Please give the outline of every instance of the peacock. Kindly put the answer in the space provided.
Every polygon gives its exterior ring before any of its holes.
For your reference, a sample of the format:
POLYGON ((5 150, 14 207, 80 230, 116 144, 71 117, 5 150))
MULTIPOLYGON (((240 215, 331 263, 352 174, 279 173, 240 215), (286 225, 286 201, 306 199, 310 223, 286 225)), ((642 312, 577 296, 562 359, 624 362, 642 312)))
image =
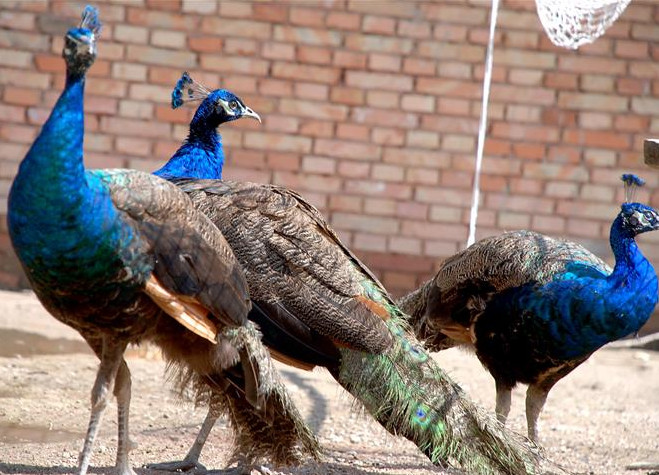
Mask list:
POLYGON ((529 438, 538 442, 537 422, 550 389, 603 345, 638 331, 649 318, 657 302, 657 276, 651 264, 642 254, 635 241, 636 235, 659 228, 659 214, 655 209, 633 201, 634 190, 644 182, 635 175, 625 173, 622 177, 626 190, 626 201, 611 226, 610 243, 616 261, 613 269, 579 244, 552 238, 532 231, 516 231, 484 239, 446 260, 434 278, 401 300, 398 305, 410 315, 410 323, 429 350, 438 350, 458 344, 473 347, 480 361, 496 380, 496 415, 504 424, 510 410, 512 388, 519 382, 527 384, 526 413, 529 438))
MULTIPOLYGON (((190 196, 196 208, 208 216, 224 234, 245 271, 253 307, 247 317, 260 326, 265 343, 273 357, 289 365, 308 370, 318 366, 327 368, 332 376, 360 402, 368 412, 393 434, 403 436, 412 441, 435 463, 454 463, 473 473, 535 473, 539 457, 521 439, 509 433, 496 421, 481 414, 457 385, 449 379, 417 341, 406 324, 406 318, 371 271, 342 243, 318 210, 293 191, 274 185, 221 181, 223 154, 197 164, 194 170, 190 165, 197 148, 208 150, 219 140, 215 137, 217 124, 240 116, 248 108, 235 95, 217 91, 209 93, 202 87, 191 87, 189 75, 185 74, 174 90, 172 105, 176 107, 190 100, 202 100, 192 121, 189 138, 167 164, 156 173, 171 180, 190 196), (227 108, 225 96, 236 101, 236 108, 227 108), (182 83, 187 92, 181 93, 182 83)), ((195 445, 195 449, 201 445, 214 421, 212 408, 195 445)))
POLYGON ((112 391, 117 400, 118 416, 117 472, 121 475, 135 475, 129 461, 129 409, 131 394, 131 375, 123 357, 127 344, 145 342, 157 343, 182 383, 192 382, 198 390, 198 396, 211 395, 211 399, 227 399, 226 404, 249 404, 254 416, 270 422, 281 417, 272 411, 285 410, 285 420, 302 426, 301 433, 316 451, 317 442, 290 401, 260 340, 261 336, 254 324, 246 319, 251 306, 244 273, 223 236, 207 217, 195 210, 189 197, 174 185, 151 174, 128 170, 85 170, 83 163, 83 103, 85 76, 96 57, 96 41, 101 27, 95 7, 85 7, 80 26, 67 31, 62 54, 66 64, 66 84, 50 115, 21 164, 10 191, 8 203, 8 228, 14 249, 39 300, 54 317, 77 330, 101 360, 91 394, 91 414, 79 464, 79 475, 87 472, 100 419, 112 391))

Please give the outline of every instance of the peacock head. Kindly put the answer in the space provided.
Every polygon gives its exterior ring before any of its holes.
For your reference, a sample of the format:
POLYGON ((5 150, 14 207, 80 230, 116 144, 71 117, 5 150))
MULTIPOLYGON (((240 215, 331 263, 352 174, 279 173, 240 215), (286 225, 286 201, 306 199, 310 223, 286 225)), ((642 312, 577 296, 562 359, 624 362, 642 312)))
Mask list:
POLYGON ((625 188, 626 202, 622 204, 620 214, 622 221, 622 228, 628 232, 633 236, 646 232, 659 229, 659 212, 653 208, 633 201, 636 189, 643 186, 646 183, 641 178, 633 174, 623 174, 622 179, 625 188))
POLYGON ((97 37, 101 29, 101 24, 98 18, 98 10, 94 7, 88 5, 84 9, 79 27, 71 28, 67 33, 65 37, 64 46, 62 55, 66 62, 69 73, 76 74, 84 74, 91 66, 96 58, 97 53, 96 46, 97 37))
POLYGON ((194 121, 203 120, 208 126, 216 127, 223 123, 246 117, 262 122, 260 116, 250 108, 235 94, 225 89, 219 89, 210 91, 200 84, 193 80, 186 71, 178 81, 172 93, 172 108, 177 108, 187 102, 198 101, 202 101, 195 115, 194 121))

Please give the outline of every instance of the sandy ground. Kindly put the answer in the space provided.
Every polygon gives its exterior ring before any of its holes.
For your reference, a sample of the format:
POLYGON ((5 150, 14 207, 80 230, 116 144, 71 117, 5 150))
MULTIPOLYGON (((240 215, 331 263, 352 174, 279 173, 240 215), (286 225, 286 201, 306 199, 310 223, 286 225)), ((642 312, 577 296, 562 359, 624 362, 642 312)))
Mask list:
MULTIPOLYGON (((98 362, 75 333, 46 314, 31 293, 0 292, 0 473, 31 474, 74 473, 89 414, 89 394, 98 362)), ((547 453, 569 470, 584 474, 636 474, 659 473, 649 470, 627 471, 626 466, 635 462, 650 461, 659 462, 659 352, 629 349, 603 349, 557 385, 550 394, 540 425, 542 441, 547 453)), ((325 462, 279 472, 287 474, 406 474, 415 475, 456 473, 432 467, 411 443, 390 436, 376 424, 352 410, 351 400, 324 371, 303 372, 280 366, 290 391, 327 452, 325 462)), ((131 349, 128 360, 133 376, 133 402, 131 408, 131 435, 137 446, 130 456, 139 475, 150 475, 156 471, 140 468, 143 464, 181 458, 187 451, 205 414, 204 410, 177 398, 163 381, 163 364, 151 349, 131 349)), ((494 383, 474 357, 466 352, 452 350, 436 355, 439 362, 480 403, 490 410, 494 404, 494 383)), ((92 473, 108 473, 114 462, 116 443, 116 406, 110 405, 106 413, 92 459, 92 473)), ((221 469, 224 465, 232 437, 225 421, 219 421, 202 455, 202 461, 208 468, 221 469)), ((510 428, 525 433, 523 387, 514 392, 510 428)))

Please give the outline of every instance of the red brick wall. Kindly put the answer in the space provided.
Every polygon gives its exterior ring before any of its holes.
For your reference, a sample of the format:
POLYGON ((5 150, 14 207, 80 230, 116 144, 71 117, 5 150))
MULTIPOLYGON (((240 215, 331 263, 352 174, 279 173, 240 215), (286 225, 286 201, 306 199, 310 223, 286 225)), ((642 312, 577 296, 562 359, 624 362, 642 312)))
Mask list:
MULTIPOLYGON (((414 286, 433 271, 436 261, 461 249, 466 239, 490 0, 438 0, 434 2, 351 0, 285 3, 178 0, 121 0, 99 4, 105 26, 87 86, 85 159, 88 167, 133 167, 150 171, 163 164, 184 137, 192 109, 170 110, 168 103, 170 91, 183 69, 212 89, 221 85, 236 92, 265 119, 262 126, 245 120, 221 128, 228 157, 226 178, 280 183, 298 190, 323 210, 349 246, 381 275, 386 285, 396 293, 414 286)), ((609 256, 606 237, 621 198, 619 175, 627 169, 642 172, 650 187, 640 198, 659 206, 658 175, 641 164, 642 139, 659 131, 659 120, 652 117, 659 104, 659 7, 651 0, 635 0, 603 38, 577 52, 555 48, 543 33, 531 0, 506 0, 500 10, 490 110, 491 120, 485 150, 482 205, 478 236, 524 227, 581 240, 602 256, 609 256)), ((83 3, 67 2, 1 2, 0 9, 0 215, 6 212, 6 197, 16 168, 63 86, 62 34, 78 17, 83 3)), ((24 283, 17 273, 3 218, 0 227, 1 285, 16 286, 24 283)), ((643 250, 659 259, 659 233, 643 238, 643 250)))

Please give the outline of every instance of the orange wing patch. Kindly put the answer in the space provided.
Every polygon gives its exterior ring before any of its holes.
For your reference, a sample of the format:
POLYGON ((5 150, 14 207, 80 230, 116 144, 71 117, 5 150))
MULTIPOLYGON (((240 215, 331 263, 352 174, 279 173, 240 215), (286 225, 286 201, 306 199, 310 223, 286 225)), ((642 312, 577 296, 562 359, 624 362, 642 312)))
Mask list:
POLYGON ((201 337, 213 343, 217 343, 217 326, 207 316, 208 310, 195 300, 188 297, 180 296, 173 294, 163 287, 153 275, 146 282, 145 292, 160 308, 186 328, 201 337))
POLYGON ((385 321, 389 319, 390 315, 387 309, 382 305, 364 296, 359 295, 354 298, 364 305, 373 313, 377 315, 385 321))
POLYGON ((455 324, 443 326, 439 331, 444 334, 453 340, 462 343, 475 344, 476 339, 472 328, 468 328, 461 325, 455 324))

